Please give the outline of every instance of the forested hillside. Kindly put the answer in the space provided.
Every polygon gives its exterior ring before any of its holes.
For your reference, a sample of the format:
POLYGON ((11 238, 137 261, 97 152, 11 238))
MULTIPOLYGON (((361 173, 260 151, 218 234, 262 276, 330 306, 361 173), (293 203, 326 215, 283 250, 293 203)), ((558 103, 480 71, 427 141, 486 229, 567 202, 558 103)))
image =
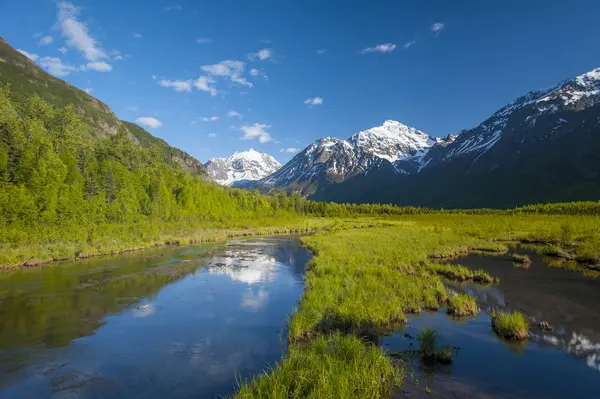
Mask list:
POLYGON ((10 84, 12 100, 21 103, 26 102, 31 97, 37 95, 57 107, 63 107, 70 105, 81 119, 83 132, 82 136, 89 136, 96 139, 105 139, 114 135, 119 132, 133 142, 142 146, 148 147, 154 144, 158 145, 165 161, 178 164, 196 174, 205 175, 206 171, 203 165, 195 158, 179 149, 172 147, 163 140, 153 136, 141 127, 133 123, 119 120, 109 106, 86 92, 66 82, 47 73, 27 57, 9 45, 4 39, 0 36, 0 84, 10 84))
POLYGON ((126 234, 145 234, 149 228, 162 232, 166 225, 180 224, 190 226, 206 222, 230 223, 234 220, 262 218, 293 211, 293 203, 283 209, 275 197, 271 198, 239 190, 226 190, 164 160, 161 146, 155 142, 147 148, 133 143, 123 130, 104 139, 93 139, 85 134, 85 124, 72 106, 57 108, 36 95, 19 103, 12 96, 8 86, 0 88, 0 241, 14 246, 41 241, 50 242, 54 240, 87 242, 104 235, 112 235, 116 225, 121 232, 128 227, 144 223, 144 232, 131 230, 126 234))

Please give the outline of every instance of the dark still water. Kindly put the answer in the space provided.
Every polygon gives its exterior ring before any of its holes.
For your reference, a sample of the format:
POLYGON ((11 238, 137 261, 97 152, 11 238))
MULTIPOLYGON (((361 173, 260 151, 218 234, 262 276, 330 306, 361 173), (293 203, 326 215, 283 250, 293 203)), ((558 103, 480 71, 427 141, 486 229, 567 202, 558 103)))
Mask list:
POLYGON ((0 278, 0 398, 94 398, 98 397, 125 398, 209 398, 234 393, 239 379, 252 377, 280 359, 286 350, 286 319, 296 305, 304 289, 303 272, 310 255, 296 239, 279 238, 231 242, 226 245, 158 249, 141 253, 26 269, 0 278))
POLYGON ((483 311, 478 316, 457 319, 447 316, 444 311, 410 317, 407 328, 383 339, 382 343, 388 351, 399 353, 418 346, 415 337, 425 328, 434 329, 440 337, 440 345, 448 344, 461 349, 454 351, 452 365, 427 365, 415 356, 403 356, 405 362, 411 365, 414 375, 406 378, 403 388, 398 397, 481 398, 600 398, 600 279, 587 277, 582 271, 549 266, 539 255, 518 250, 531 256, 532 262, 527 268, 513 264, 508 256, 490 256, 470 255, 459 260, 460 264, 476 269, 483 269, 492 275, 501 278, 499 283, 488 285, 446 282, 451 290, 469 293, 475 297, 483 311), (530 321, 530 336, 528 341, 517 343, 500 340, 491 329, 489 316, 486 311, 491 307, 518 310, 524 313, 530 321), (548 322, 553 331, 543 331, 538 325, 541 320, 548 322))

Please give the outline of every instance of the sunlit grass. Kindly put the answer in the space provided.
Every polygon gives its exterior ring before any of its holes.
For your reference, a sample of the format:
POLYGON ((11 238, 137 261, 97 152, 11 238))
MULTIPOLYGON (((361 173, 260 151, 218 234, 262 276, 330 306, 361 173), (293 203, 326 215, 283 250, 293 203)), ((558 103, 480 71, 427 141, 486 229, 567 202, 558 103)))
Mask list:
POLYGON ((334 334, 330 336, 320 336, 306 345, 292 346, 286 358, 273 369, 249 382, 243 383, 236 397, 242 399, 258 398, 273 399, 302 398, 343 398, 362 399, 389 398, 394 385, 399 385, 401 378, 399 370, 394 368, 389 359, 382 350, 371 344, 366 343, 351 335, 334 334))
POLYGON ((490 313, 492 327, 497 334, 501 337, 510 340, 523 340, 528 338, 529 325, 522 313, 516 311, 512 312, 494 311, 490 313))
POLYGON ((448 300, 448 313, 457 316, 461 316, 474 315, 478 313, 479 309, 475 300, 470 296, 466 294, 457 294, 451 296, 448 300))

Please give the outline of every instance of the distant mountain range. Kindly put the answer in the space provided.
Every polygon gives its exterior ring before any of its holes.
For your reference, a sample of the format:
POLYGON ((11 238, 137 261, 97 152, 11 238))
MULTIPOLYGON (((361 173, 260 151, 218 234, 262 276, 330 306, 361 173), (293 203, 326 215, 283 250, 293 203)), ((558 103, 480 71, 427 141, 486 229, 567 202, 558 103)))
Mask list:
POLYGON ((345 140, 328 137, 313 142, 275 173, 252 185, 266 191, 273 188, 300 191, 311 199, 342 202, 373 202, 436 207, 503 207, 535 202, 600 199, 600 68, 543 90, 533 91, 503 107, 477 127, 439 139, 395 121, 386 121, 383 125, 356 134, 345 140))
POLYGON ((281 165, 275 158, 265 153, 260 153, 251 148, 249 151, 235 153, 231 156, 227 158, 214 158, 209 160, 205 165, 209 177, 216 182, 222 185, 239 187, 243 187, 249 185, 255 181, 270 175, 279 169, 281 165))
POLYGON ((98 99, 68 83, 47 73, 27 57, 9 45, 4 39, 0 37, 0 84, 10 84, 12 95, 19 101, 33 95, 38 95, 56 106, 72 105, 83 118, 87 125, 89 134, 93 137, 99 139, 110 137, 121 131, 125 133, 129 139, 138 144, 147 147, 156 145, 165 161, 178 165, 195 174, 206 177, 206 171, 201 162, 185 152, 169 145, 165 141, 154 136, 141 127, 133 123, 119 120, 110 108, 98 99))

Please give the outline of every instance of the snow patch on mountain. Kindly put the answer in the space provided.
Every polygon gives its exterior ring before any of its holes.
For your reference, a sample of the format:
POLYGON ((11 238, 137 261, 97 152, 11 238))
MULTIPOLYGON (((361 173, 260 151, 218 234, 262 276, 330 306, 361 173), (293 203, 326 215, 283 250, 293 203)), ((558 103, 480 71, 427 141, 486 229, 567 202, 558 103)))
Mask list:
POLYGON ((227 158, 215 158, 211 159, 205 164, 209 176, 216 182, 222 185, 231 186, 237 182, 246 181, 253 181, 261 179, 271 174, 281 168, 281 164, 273 157, 265 153, 260 153, 251 148, 250 150, 242 152, 237 152, 227 158))

